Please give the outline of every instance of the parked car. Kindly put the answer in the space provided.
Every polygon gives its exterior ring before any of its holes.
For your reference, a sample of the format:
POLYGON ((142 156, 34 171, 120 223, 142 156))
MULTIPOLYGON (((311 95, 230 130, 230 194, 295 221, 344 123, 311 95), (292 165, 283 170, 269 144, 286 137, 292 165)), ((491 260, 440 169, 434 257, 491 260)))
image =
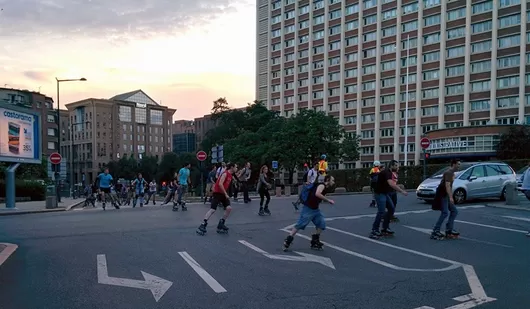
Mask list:
MULTIPOLYGON (((504 163, 485 162, 471 163, 461 163, 459 171, 455 173, 455 180, 453 183, 453 196, 455 204, 460 204, 468 200, 480 198, 499 198, 505 201, 506 193, 506 184, 510 182, 516 182, 516 173, 510 166, 504 163)), ((448 167, 442 169, 421 183, 418 187, 416 193, 418 199, 431 203, 434 199, 436 189, 440 183, 444 172, 450 168, 448 167)))
POLYGON ((527 170, 528 168, 528 166, 526 166, 520 169, 520 170, 516 172, 516 180, 519 188, 520 187, 522 186, 522 177, 527 170))

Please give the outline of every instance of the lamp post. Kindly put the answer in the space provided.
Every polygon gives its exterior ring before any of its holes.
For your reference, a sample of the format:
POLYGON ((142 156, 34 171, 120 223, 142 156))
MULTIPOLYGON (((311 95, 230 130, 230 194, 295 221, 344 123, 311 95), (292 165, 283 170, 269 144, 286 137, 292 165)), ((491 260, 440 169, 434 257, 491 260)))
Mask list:
POLYGON ((410 37, 411 36, 407 35, 407 44, 406 65, 407 65, 406 70, 406 86, 405 119, 405 131, 404 133, 405 137, 404 162, 404 166, 407 166, 408 160, 408 123, 409 96, 409 57, 410 41, 410 37))
MULTIPOLYGON (((61 152, 61 143, 62 135, 60 121, 60 82, 88 81, 86 78, 72 79, 59 79, 56 77, 57 92, 56 97, 57 95, 57 103, 56 116, 57 120, 58 140, 57 146, 59 154, 61 152)), ((55 176, 56 186, 57 202, 60 202, 61 197, 60 192, 60 164, 56 165, 55 176)))
POLYGON ((75 142, 74 133, 74 127, 78 125, 82 125, 85 124, 85 128, 91 122, 87 121, 85 122, 71 123, 70 128, 70 134, 71 150, 70 169, 71 167, 70 178, 70 182, 72 186, 72 192, 73 194, 74 186, 74 167, 75 169, 74 162, 76 153, 75 152, 75 147, 74 140, 75 142))

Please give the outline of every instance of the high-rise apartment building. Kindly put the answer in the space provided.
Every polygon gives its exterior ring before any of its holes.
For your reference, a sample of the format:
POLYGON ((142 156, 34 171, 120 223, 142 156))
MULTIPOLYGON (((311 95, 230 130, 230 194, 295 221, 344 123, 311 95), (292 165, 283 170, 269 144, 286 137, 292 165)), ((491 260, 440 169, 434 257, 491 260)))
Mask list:
POLYGON ((112 160, 118 160, 124 157, 133 157, 138 161, 144 156, 154 156, 161 158, 164 153, 172 151, 172 118, 176 110, 160 105, 141 90, 137 90, 105 99, 97 99, 91 98, 67 104, 68 114, 67 123, 61 123, 64 142, 61 145, 63 157, 73 158, 74 184, 83 181, 93 182, 97 174, 105 164, 112 160), (73 132, 70 138, 67 132, 73 132))
MULTIPOLYGON (((407 134, 407 163, 418 163, 421 159, 420 138, 429 132, 440 130, 446 135, 437 134, 436 145, 458 145, 453 153, 469 153, 486 150, 482 145, 483 138, 475 140, 473 136, 466 137, 465 149, 461 145, 443 137, 460 138, 456 132, 459 128, 501 125, 530 124, 530 34, 530 6, 527 1, 513 0, 459 0, 455 1, 431 0, 301 0, 283 0, 277 1, 257 0, 257 58, 256 97, 286 117, 300 110, 309 108, 325 112, 337 118, 350 134, 361 136, 361 158, 359 162, 347 162, 345 168, 367 166, 375 160, 405 160, 405 138, 407 134)), ((494 142, 490 141, 487 151, 491 153, 494 142)), ((489 140, 495 140, 488 131, 489 140)))

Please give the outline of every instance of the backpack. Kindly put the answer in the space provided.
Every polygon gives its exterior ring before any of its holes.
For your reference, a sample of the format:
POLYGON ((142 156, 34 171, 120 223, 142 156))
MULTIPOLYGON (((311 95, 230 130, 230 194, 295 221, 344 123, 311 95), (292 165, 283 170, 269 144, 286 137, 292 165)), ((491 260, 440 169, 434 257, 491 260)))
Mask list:
POLYGON ((309 170, 303 175, 302 179, 303 183, 306 183, 308 179, 308 175, 310 170, 309 170))
POLYGON ((309 183, 311 184, 304 185, 300 194, 300 199, 302 203, 302 204, 306 205, 309 200, 312 196, 314 196, 316 189, 320 184, 318 183, 309 183))

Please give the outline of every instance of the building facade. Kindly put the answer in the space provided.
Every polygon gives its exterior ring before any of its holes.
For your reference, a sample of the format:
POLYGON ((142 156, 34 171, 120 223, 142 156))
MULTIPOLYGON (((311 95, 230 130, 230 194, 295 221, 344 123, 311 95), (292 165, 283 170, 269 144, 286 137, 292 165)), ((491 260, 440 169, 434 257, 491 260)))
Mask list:
POLYGON ((411 164, 418 164, 421 159, 420 138, 429 131, 450 128, 508 124, 530 124, 530 84, 529 5, 526 1, 514 0, 458 1, 426 0, 413 1, 403 0, 285 0, 277 1, 257 0, 257 55, 256 98, 267 103, 268 108, 277 110, 287 117, 303 109, 313 109, 333 115, 349 134, 359 135, 361 139, 360 162, 346 162, 345 168, 368 166, 374 161, 394 159, 411 164))
POLYGON ((66 142, 62 143, 62 152, 69 158, 73 158, 74 184, 84 181, 93 182, 96 176, 109 161, 127 157, 133 157, 139 161, 144 156, 157 156, 160 160, 164 153, 172 151, 172 118, 176 110, 158 104, 142 91, 138 90, 116 96, 110 99, 97 99, 91 98, 67 104, 68 114, 67 123, 62 127, 66 142))
POLYGON ((195 133, 195 125, 193 120, 177 120, 173 122, 172 129, 172 133, 174 134, 189 133, 195 133))
POLYGON ((194 133, 178 133, 172 135, 172 146, 173 152, 177 153, 178 154, 184 153, 195 152, 197 148, 196 138, 196 134, 194 133))

